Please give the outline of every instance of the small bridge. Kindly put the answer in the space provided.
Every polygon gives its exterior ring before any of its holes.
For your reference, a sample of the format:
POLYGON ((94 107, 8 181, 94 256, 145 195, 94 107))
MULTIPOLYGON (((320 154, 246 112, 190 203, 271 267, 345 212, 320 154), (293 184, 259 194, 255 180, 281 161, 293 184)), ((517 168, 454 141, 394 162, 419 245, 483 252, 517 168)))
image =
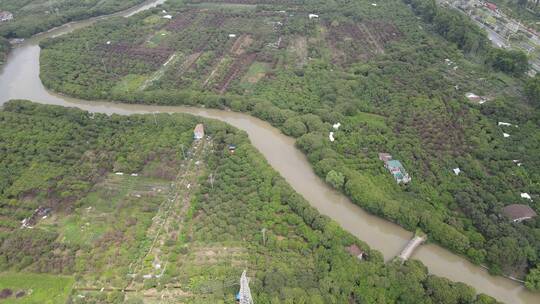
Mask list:
POLYGON ((406 246, 401 252, 398 257, 398 258, 402 260, 403 262, 408 260, 416 248, 420 245, 426 240, 426 236, 419 236, 417 235, 409 241, 406 246))

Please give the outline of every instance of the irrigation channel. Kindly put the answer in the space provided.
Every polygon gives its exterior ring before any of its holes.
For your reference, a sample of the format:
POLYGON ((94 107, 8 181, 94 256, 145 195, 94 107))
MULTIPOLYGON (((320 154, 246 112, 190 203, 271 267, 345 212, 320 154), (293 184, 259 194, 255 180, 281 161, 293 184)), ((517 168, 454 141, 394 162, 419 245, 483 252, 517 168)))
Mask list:
MULTIPOLYGON (((384 219, 369 214, 353 203, 345 196, 332 189, 315 174, 305 155, 295 148, 294 139, 286 136, 266 122, 246 114, 221 110, 176 106, 172 107, 144 105, 136 105, 97 101, 87 101, 61 96, 46 90, 39 77, 39 63, 40 49, 38 44, 40 40, 51 37, 56 37, 113 16, 130 16, 140 11, 156 6, 166 0, 154 0, 122 12, 110 15, 67 24, 47 32, 39 34, 16 46, 9 55, 6 63, 0 72, 0 105, 11 99, 27 99, 39 103, 74 107, 93 112, 122 115, 152 113, 188 113, 223 121, 247 132, 252 143, 265 157, 270 164, 288 181, 293 188, 307 199, 311 205, 340 224, 343 228, 369 244, 373 248, 382 252, 386 259, 390 259, 398 255, 412 237, 412 233, 384 219)), ((540 294, 527 291, 521 284, 508 279, 489 275, 486 270, 469 262, 465 259, 433 244, 421 245, 410 257, 422 261, 428 268, 431 273, 473 286, 478 292, 487 294, 507 303, 515 304, 524 303, 540 303, 540 294)))

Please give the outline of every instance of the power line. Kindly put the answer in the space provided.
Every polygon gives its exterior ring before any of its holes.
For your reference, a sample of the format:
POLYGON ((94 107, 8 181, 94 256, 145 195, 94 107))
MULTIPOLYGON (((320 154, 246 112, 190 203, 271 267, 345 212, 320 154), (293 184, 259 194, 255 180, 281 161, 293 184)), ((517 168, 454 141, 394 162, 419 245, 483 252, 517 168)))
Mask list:
POLYGON ((249 280, 246 275, 246 270, 244 270, 240 279, 240 283, 239 302, 241 304, 254 304, 251 294, 249 286, 249 280))

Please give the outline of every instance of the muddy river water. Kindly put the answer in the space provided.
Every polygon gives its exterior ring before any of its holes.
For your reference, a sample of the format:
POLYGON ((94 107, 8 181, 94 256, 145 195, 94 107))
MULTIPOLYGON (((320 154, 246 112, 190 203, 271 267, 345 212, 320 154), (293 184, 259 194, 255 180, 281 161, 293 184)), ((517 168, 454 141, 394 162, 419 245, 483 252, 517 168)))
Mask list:
MULTIPOLYGON (((45 33, 37 35, 14 48, 0 72, 0 105, 11 99, 26 99, 41 103, 75 107, 93 112, 122 114, 127 115, 137 113, 172 113, 177 112, 194 114, 223 121, 247 132, 252 143, 266 158, 270 165, 282 175, 296 191, 303 195, 314 207, 337 222, 345 229, 367 243, 373 248, 382 252, 386 259, 390 259, 398 254, 413 234, 386 220, 369 214, 354 204, 346 197, 327 186, 313 171, 305 156, 294 145, 294 139, 286 136, 266 122, 248 115, 234 112, 201 108, 134 105, 97 101, 87 101, 61 96, 46 90, 39 78, 39 61, 40 49, 37 43, 44 38, 55 37, 86 26, 110 16, 105 16, 68 24, 45 33)), ((540 303, 540 294, 529 292, 520 284, 505 278, 490 276, 483 268, 473 265, 466 260, 436 245, 429 244, 419 247, 412 257, 421 261, 428 267, 431 273, 473 286, 478 292, 485 293, 507 303, 540 303)), ((166 0, 152 1, 112 16, 128 16, 161 3, 166 0)))

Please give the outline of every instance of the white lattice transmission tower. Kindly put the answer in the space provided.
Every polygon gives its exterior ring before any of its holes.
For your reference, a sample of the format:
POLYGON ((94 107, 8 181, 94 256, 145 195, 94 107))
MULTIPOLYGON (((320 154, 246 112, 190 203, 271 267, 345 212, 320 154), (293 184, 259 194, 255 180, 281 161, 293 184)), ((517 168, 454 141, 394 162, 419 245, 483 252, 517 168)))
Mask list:
POLYGON ((240 279, 240 283, 239 302, 241 304, 254 304, 251 294, 249 286, 249 280, 247 276, 246 275, 246 270, 244 270, 240 279))

